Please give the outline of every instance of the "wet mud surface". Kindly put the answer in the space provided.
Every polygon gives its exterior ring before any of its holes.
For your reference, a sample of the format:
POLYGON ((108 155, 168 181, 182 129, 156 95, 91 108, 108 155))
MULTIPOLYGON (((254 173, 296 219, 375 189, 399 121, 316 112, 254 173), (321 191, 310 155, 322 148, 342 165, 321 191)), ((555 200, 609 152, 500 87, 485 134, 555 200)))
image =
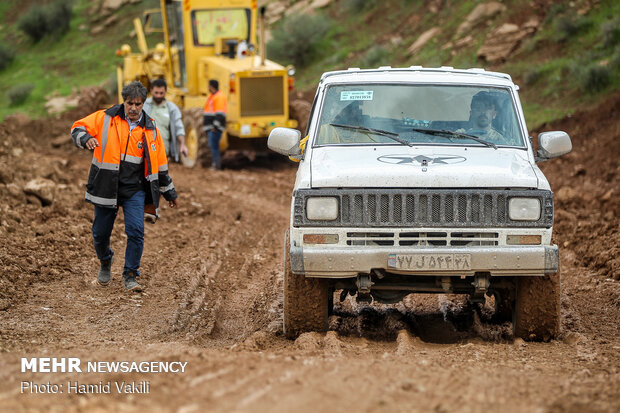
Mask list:
POLYGON ((510 323, 494 324, 490 307, 472 308, 461 295, 410 295, 397 305, 359 304, 349 297, 337 303, 326 334, 305 333, 292 342, 282 333, 283 246, 296 165, 274 156, 220 171, 171 165, 171 174, 180 195, 178 210, 162 206, 162 219, 146 228, 141 281, 146 288, 142 295, 123 291, 121 276, 125 240, 120 213, 111 240, 116 254, 111 285, 103 289, 94 282, 98 265, 91 239, 92 206, 82 200, 91 155, 73 148, 67 131, 78 113, 46 121, 13 116, 0 125, 0 411, 104 411, 225 412, 350 410, 381 412, 462 411, 614 412, 620 410, 620 354, 619 183, 620 124, 613 108, 620 108, 620 96, 589 113, 578 113, 544 130, 567 130, 573 141, 573 153, 541 165, 556 195, 555 241, 561 248, 562 284, 561 290, 562 332, 559 339, 546 343, 525 342, 513 337, 510 323), (20 373, 20 357, 79 357, 83 360, 179 360, 188 363, 185 373, 20 373), (62 383, 77 380, 84 383, 115 381, 150 381, 149 394, 21 394, 21 381, 62 383), (24 191, 30 181, 37 179, 40 189, 24 191))

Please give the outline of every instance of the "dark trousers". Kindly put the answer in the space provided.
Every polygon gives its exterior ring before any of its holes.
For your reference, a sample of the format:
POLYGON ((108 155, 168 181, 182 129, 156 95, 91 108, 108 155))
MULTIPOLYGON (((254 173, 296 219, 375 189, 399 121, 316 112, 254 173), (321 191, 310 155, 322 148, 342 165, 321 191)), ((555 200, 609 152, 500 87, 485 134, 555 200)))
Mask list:
POLYGON ((212 165, 217 169, 221 169, 221 163, 220 146, 219 146, 222 135, 222 131, 214 128, 208 132, 208 138, 209 146, 211 150, 212 160, 212 165))
MULTIPOLYGON (((130 271, 134 271, 138 276, 144 241, 144 215, 145 195, 145 191, 139 191, 129 198, 119 198, 119 207, 122 207, 125 221, 125 232, 127 236, 127 244, 125 252, 125 259, 123 275, 130 271)), ((92 229, 95 250, 100 261, 105 261, 111 259, 114 254, 110 247, 110 238, 118 210, 118 208, 110 208, 95 206, 94 218, 92 229)))

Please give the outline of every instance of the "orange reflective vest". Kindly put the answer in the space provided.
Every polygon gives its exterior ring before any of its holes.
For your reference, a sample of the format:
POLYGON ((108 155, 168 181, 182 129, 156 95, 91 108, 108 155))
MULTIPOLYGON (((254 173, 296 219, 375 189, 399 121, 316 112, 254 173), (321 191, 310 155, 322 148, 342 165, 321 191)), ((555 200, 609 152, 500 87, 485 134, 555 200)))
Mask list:
POLYGON ((227 101, 226 96, 219 90, 215 93, 210 95, 207 100, 204 107, 204 122, 205 130, 209 130, 214 127, 224 132, 225 127, 227 108, 227 101))
POLYGON ((94 150, 85 196, 86 201, 102 207, 118 207, 119 178, 121 169, 127 174, 143 175, 146 182, 144 189, 146 193, 145 208, 149 211, 154 209, 157 216, 160 193, 167 200, 177 199, 177 195, 168 171, 168 164, 163 141, 152 120, 143 110, 142 119, 130 133, 122 103, 105 110, 101 110, 75 122, 72 126, 71 133, 75 146, 84 149, 87 141, 94 137, 99 144, 94 150))

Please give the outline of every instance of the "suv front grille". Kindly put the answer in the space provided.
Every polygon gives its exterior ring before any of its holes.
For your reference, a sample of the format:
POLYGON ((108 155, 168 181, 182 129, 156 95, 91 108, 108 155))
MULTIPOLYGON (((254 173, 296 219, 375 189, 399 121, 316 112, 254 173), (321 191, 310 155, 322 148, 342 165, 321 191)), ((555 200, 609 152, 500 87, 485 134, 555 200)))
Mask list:
POLYGON ((348 232, 346 238, 346 245, 369 246, 454 246, 462 247, 483 246, 495 246, 499 245, 499 234, 496 232, 416 232, 405 231, 385 232, 359 232, 348 232))
POLYGON ((384 190, 362 189, 337 189, 332 190, 297 190, 294 194, 294 226, 299 227, 311 226, 322 227, 469 227, 551 227, 553 223, 553 195, 551 191, 541 190, 472 190, 450 189, 429 190, 423 189, 394 189, 384 190), (307 197, 337 197, 339 209, 338 218, 334 221, 311 221, 306 218, 305 208, 307 197), (508 215, 508 203, 511 197, 520 197, 539 198, 542 210, 540 219, 536 221, 512 221, 508 215))

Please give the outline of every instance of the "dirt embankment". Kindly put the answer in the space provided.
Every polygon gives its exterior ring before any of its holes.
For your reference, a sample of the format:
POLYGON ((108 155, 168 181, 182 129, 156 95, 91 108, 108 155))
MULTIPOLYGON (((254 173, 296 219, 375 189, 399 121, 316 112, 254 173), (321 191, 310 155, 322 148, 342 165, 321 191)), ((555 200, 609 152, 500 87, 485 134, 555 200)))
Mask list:
MULTIPOLYGON (((306 333, 293 342, 282 337, 282 248, 296 166, 274 156, 233 170, 186 169, 171 164, 171 174, 180 195, 178 211, 163 207, 161 221, 147 227, 142 282, 146 287, 144 294, 126 294, 121 283, 122 258, 114 262, 112 285, 102 289, 94 281, 97 264, 90 232, 93 208, 82 200, 91 154, 73 148, 68 132, 71 122, 83 114, 75 113, 51 120, 31 120, 13 116, 0 125, 0 393, 0 410, 117 411, 306 411, 347 409, 354 405, 364 411, 474 411, 485 410, 558 412, 563 411, 619 411, 620 405, 620 291, 618 283, 618 145, 620 129, 615 111, 620 101, 619 95, 589 113, 580 113, 544 128, 567 130, 573 139, 573 153, 542 165, 556 194, 556 241, 561 247, 563 336, 552 343, 527 343, 512 338, 509 325, 493 325, 485 315, 470 311, 462 298, 442 295, 410 296, 396 306, 360 305, 348 299, 338 304, 327 334, 306 333), (90 374, 86 375, 19 373, 19 357, 70 356, 90 360, 187 360, 189 369, 183 374, 90 374), (39 382, 77 380, 87 383, 110 380, 149 380, 151 394, 135 395, 21 394, 18 386, 23 380, 39 382)), ((112 236, 112 247, 121 258, 125 243, 121 213, 112 236)))
POLYGON ((555 232, 556 238, 564 249, 574 252, 577 264, 594 270, 603 277, 620 279, 620 161, 620 146, 620 95, 616 95, 603 102, 596 108, 587 112, 579 112, 569 117, 545 126, 543 130, 565 130, 572 136, 573 151, 567 155, 541 165, 541 168, 550 181, 555 194, 556 208, 555 232))

